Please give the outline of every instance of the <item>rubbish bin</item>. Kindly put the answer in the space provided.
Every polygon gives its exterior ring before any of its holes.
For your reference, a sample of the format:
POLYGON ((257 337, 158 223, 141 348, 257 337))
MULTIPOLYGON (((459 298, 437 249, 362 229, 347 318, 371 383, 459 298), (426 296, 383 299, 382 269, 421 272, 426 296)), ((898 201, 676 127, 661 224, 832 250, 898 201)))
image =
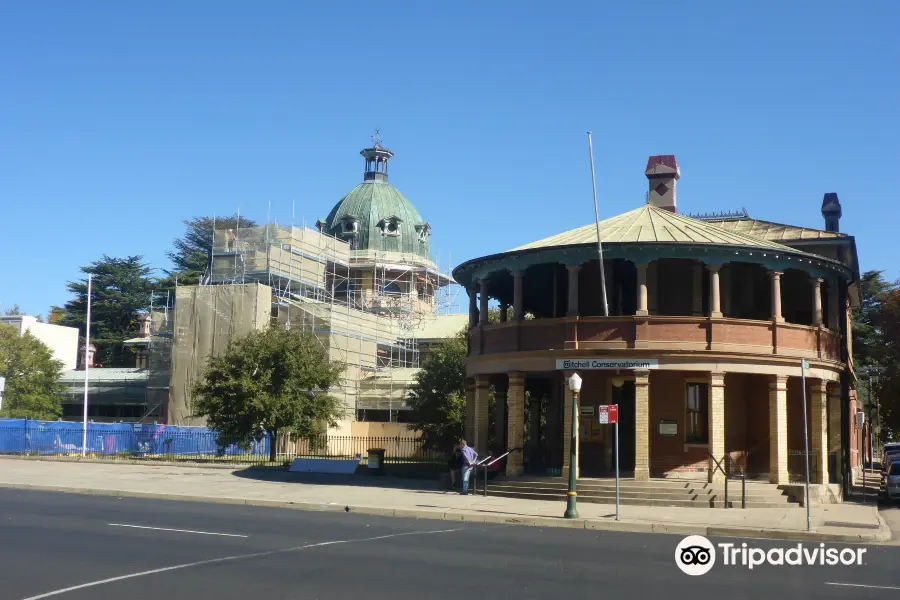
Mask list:
POLYGON ((384 475, 385 471, 384 467, 385 449, 372 448, 367 450, 368 454, 367 462, 368 472, 371 475, 384 475))

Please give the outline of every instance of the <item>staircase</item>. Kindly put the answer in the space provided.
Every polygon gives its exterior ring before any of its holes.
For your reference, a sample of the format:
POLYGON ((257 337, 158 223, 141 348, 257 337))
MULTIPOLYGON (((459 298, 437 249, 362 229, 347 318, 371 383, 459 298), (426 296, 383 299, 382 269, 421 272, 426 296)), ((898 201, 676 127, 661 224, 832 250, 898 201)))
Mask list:
MULTIPOLYGON (((648 481, 636 481, 632 479, 620 479, 620 504, 627 505, 687 507, 708 508, 725 508, 724 483, 707 483, 702 481, 665 479, 652 479, 648 481)), ((496 479, 488 484, 488 496, 540 500, 565 500, 567 491, 567 481, 557 477, 496 479)), ((748 481, 746 485, 747 496, 746 503, 747 508, 782 508, 795 504, 774 485, 760 482, 748 481)), ((580 478, 577 484, 578 502, 609 504, 615 504, 615 479, 600 479, 580 478)), ((741 481, 730 480, 728 505, 734 508, 741 508, 741 481)))

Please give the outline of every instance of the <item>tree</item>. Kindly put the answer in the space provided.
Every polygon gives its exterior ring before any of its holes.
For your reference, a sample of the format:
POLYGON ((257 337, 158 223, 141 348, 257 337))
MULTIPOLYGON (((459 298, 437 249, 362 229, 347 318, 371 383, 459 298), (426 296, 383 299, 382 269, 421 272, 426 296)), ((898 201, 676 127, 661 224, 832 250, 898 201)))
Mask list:
POLYGON ((60 324, 65 317, 66 312, 64 308, 57 306, 51 306, 49 313, 48 312, 47 322, 51 324, 60 324))
POLYGON ((415 376, 415 382, 410 390, 408 402, 413 411, 414 421, 408 425, 409 429, 419 431, 424 447, 448 452, 464 436, 464 419, 466 404, 465 382, 466 374, 467 344, 465 331, 460 334, 442 341, 433 348, 423 362, 420 370, 415 376))
POLYGON ((343 416, 343 410, 337 399, 327 393, 339 382, 343 366, 330 360, 327 351, 314 334, 272 326, 233 340, 222 355, 210 358, 199 380, 191 390, 196 415, 206 417, 209 427, 215 430, 220 448, 233 444, 248 450, 253 440, 261 441, 267 433, 270 441, 270 462, 276 461, 276 442, 280 434, 291 432, 304 439, 311 440, 324 433, 343 416))
POLYGON ((19 304, 13 304, 13 306, 3 312, 4 316, 20 316, 25 313, 22 313, 19 304))
MULTIPOLYGON (((152 271, 142 260, 142 256, 132 256, 124 258, 112 258, 104 255, 102 259, 82 268, 82 273, 93 275, 92 288, 91 343, 96 347, 95 359, 100 365, 110 367, 132 366, 132 352, 123 347, 123 341, 138 334, 137 316, 149 308, 154 282, 151 276, 152 271)), ((86 322, 87 278, 74 282, 69 282, 68 288, 76 297, 65 304, 65 314, 58 324, 79 328, 83 342, 86 322)))
POLYGON ((62 415, 63 386, 59 383, 63 366, 62 362, 53 359, 52 353, 48 347, 28 332, 20 337, 14 327, 0 325, 0 375, 6 378, 1 416, 15 418, 54 419, 62 415))
POLYGON ((167 256, 173 263, 173 269, 166 272, 167 277, 159 283, 162 289, 174 288, 175 277, 180 285, 198 285, 210 266, 212 256, 211 251, 213 240, 213 226, 220 236, 222 230, 233 229, 258 226, 254 221, 237 215, 223 217, 196 217, 192 219, 183 221, 186 230, 183 236, 173 241, 173 250, 167 252, 167 256))

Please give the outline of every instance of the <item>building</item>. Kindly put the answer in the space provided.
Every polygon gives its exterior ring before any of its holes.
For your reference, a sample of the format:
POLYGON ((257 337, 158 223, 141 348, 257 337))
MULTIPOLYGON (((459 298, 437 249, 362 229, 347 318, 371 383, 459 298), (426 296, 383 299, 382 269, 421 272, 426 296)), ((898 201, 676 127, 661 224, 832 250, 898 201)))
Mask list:
POLYGON ((454 335, 465 329, 467 316, 449 313, 453 281, 433 259, 431 245, 432 227, 388 179, 389 162, 395 155, 374 138, 376 144, 361 151, 365 166, 362 182, 340 199, 314 229, 268 223, 260 227, 215 230, 209 272, 203 285, 178 288, 173 309, 154 310, 146 363, 149 367, 148 406, 166 404, 166 422, 177 425, 203 425, 203 420, 193 415, 190 388, 204 366, 207 357, 221 351, 233 337, 273 324, 315 332, 333 359, 346 365, 341 386, 330 391, 343 401, 347 417, 333 433, 362 436, 374 429, 359 423, 383 422, 393 426, 376 428, 381 434, 411 435, 404 423, 410 415, 407 397, 425 350, 439 338, 454 335))
POLYGON ((674 156, 653 156, 644 170, 650 187, 645 205, 601 222, 603 269, 598 259, 597 228, 593 224, 459 265, 452 274, 469 291, 469 385, 466 435, 480 448, 510 451, 506 473, 568 473, 573 396, 564 381, 574 371, 583 378, 576 437, 576 470, 582 477, 610 474, 614 442, 611 428, 598 424, 599 405, 619 404, 620 467, 637 481, 658 477, 702 478, 718 483, 728 471, 786 486, 803 480, 803 418, 801 361, 809 361, 805 373, 811 476, 823 495, 839 495, 842 475, 858 467, 855 386, 849 334, 851 307, 858 305, 858 267, 854 237, 840 232, 841 206, 836 194, 826 194, 821 208, 825 229, 784 225, 750 218, 746 213, 692 217, 679 214, 675 195, 681 172, 674 156), (487 324, 489 302, 500 302, 502 323, 487 324), (498 399, 493 416, 488 411, 491 389, 498 399))
POLYGON ((54 359, 61 362, 64 370, 76 369, 78 359, 79 333, 77 328, 62 326, 40 322, 36 317, 24 315, 17 315, 13 316, 0 316, 0 324, 7 325, 15 328, 21 336, 28 332, 47 346, 51 351, 54 359))

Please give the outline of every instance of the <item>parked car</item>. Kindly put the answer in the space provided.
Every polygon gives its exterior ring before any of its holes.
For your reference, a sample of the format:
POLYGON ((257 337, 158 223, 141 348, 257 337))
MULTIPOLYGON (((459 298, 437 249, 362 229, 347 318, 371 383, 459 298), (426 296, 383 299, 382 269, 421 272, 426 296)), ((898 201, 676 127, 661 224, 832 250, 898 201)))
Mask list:
POLYGON ((889 470, 895 459, 900 453, 900 443, 890 443, 885 445, 882 458, 881 471, 882 477, 886 477, 889 470))
POLYGON ((888 500, 893 500, 900 499, 900 462, 894 461, 891 467, 885 483, 885 489, 888 500))

